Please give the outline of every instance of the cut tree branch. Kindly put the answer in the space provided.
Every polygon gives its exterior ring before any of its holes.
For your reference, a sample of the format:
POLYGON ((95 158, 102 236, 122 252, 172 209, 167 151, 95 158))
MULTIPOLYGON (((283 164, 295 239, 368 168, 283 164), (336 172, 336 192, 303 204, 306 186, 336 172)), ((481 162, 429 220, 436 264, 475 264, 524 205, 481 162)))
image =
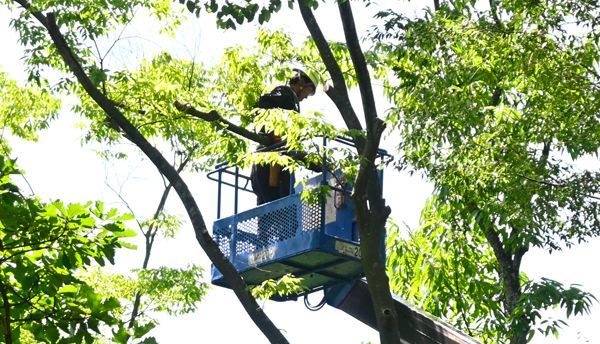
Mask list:
POLYGON ((179 111, 208 122, 214 122, 224 124, 226 129, 236 134, 265 146, 269 146, 274 142, 266 135, 259 134, 237 125, 230 122, 224 118, 215 110, 207 112, 200 111, 189 104, 184 104, 178 101, 173 104, 179 111))

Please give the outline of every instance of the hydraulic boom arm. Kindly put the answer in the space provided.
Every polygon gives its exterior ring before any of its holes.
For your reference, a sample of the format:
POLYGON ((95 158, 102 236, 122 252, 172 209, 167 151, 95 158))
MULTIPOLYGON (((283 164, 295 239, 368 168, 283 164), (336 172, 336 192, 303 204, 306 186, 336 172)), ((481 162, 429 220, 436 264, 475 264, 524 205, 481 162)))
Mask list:
MULTIPOLYGON (((399 316, 400 328, 404 343, 417 344, 479 344, 475 340, 444 323, 416 310, 406 302, 396 299, 395 303, 397 312, 399 316)), ((328 304, 343 311, 372 328, 377 329, 375 316, 370 295, 365 281, 360 280, 351 283, 326 289, 325 296, 328 304)))

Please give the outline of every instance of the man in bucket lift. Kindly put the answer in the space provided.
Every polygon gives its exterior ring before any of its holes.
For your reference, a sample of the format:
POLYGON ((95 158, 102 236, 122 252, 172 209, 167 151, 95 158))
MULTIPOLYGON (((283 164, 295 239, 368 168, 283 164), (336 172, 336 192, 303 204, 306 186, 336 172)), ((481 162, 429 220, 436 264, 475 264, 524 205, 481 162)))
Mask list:
MULTIPOLYGON (((294 69, 296 74, 289 80, 289 85, 278 86, 269 93, 261 96, 256 105, 257 108, 268 109, 278 108, 300 112, 300 102, 310 96, 314 95, 316 88, 315 84, 306 73, 298 69, 294 69)), ((253 165, 251 173, 251 182, 253 190, 257 197, 257 206, 289 195, 290 187, 290 172, 282 170, 282 166, 276 165, 253 165)), ((274 144, 281 141, 280 137, 276 136, 272 133, 268 133, 274 144)))

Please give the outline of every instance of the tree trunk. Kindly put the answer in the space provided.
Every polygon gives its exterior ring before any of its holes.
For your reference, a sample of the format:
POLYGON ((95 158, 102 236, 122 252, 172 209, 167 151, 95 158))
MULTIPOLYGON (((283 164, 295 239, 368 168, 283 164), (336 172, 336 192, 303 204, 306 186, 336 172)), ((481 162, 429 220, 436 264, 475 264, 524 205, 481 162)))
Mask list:
POLYGON ((512 318, 510 319, 513 324, 517 324, 520 326, 513 326, 513 329, 519 329, 519 331, 511 331, 510 342, 512 344, 527 344, 527 335, 530 329, 529 324, 525 316, 514 317, 514 310, 518 307, 521 294, 521 288, 519 275, 520 275, 519 268, 516 264, 516 260, 512 259, 510 263, 510 268, 501 267, 501 273, 504 286, 505 300, 505 311, 512 318))
MULTIPOLYGON (((367 130, 365 137, 358 135, 353 139, 361 160, 358 176, 355 181, 353 196, 360 236, 360 244, 363 267, 368 283, 368 288, 372 298, 380 335, 381 343, 400 343, 400 333, 397 316, 386 273, 383 247, 381 243, 385 236, 386 222, 390 212, 383 199, 376 169, 374 164, 381 136, 385 127, 384 123, 378 118, 369 73, 364 55, 360 46, 353 15, 349 1, 339 1, 338 6, 347 44, 358 80, 367 130)), ((298 4, 303 19, 319 51, 321 57, 332 79, 333 87, 324 90, 338 109, 348 129, 359 131, 363 130, 349 98, 344 76, 312 12, 310 2, 302 0, 298 4)))
POLYGON ((529 329, 529 328, 522 330, 521 332, 515 333, 511 336, 510 343, 511 344, 526 344, 527 342, 527 336, 529 329))
POLYGON ((4 317, 1 319, 5 342, 7 344, 11 344, 13 343, 11 327, 11 308, 10 301, 8 297, 8 293, 5 285, 0 281, 0 293, 2 298, 3 304, 4 317))
POLYGON ((357 211, 357 217, 361 238, 360 244, 363 269, 368 283, 368 288, 373 302, 381 343, 384 344, 400 343, 400 330, 398 324, 398 318, 389 285, 389 280, 386 273, 385 261, 382 256, 381 241, 384 237, 385 229, 385 225, 378 224, 373 221, 376 216, 372 213, 368 214, 364 214, 359 216, 357 211), (368 219, 366 224, 364 220, 365 215, 368 219))
POLYGON ((381 189, 378 174, 373 164, 362 167, 362 171, 366 171, 365 177, 358 176, 353 198, 355 204, 357 221, 359 226, 361 254, 364 272, 368 282, 368 286, 376 316, 380 337, 381 344, 401 343, 401 335, 398 321, 398 317, 389 285, 389 281, 386 271, 384 248, 382 244, 385 239, 387 219, 391 211, 381 196, 381 189))
MULTIPOLYGON (((523 315, 518 318, 514 318, 514 311, 519 304, 519 300, 521 296, 520 267, 522 257, 527 252, 527 248, 522 248, 518 250, 513 255, 508 251, 495 230, 492 225, 486 225, 482 217, 477 218, 478 225, 482 230, 487 241, 490 245, 499 264, 499 274, 503 285, 504 293, 504 309, 509 318, 511 323, 521 325, 515 327, 521 329, 517 332, 512 330, 510 338, 510 344, 525 344, 530 327, 523 315)), ((473 209, 479 209, 476 205, 472 205, 473 209)))

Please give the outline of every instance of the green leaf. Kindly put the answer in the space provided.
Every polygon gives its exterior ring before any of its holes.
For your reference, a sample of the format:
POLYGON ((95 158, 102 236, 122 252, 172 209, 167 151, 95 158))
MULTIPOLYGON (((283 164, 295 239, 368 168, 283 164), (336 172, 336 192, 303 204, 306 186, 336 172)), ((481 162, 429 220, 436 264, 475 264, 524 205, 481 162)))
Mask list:
POLYGON ((62 286, 57 292, 59 294, 72 294, 77 293, 79 289, 77 286, 73 285, 64 285, 66 286, 62 286))
POLYGON ((145 324, 137 326, 134 326, 134 335, 133 333, 134 338, 140 338, 147 334, 148 333, 153 329, 156 327, 156 323, 152 322, 150 322, 145 324))

